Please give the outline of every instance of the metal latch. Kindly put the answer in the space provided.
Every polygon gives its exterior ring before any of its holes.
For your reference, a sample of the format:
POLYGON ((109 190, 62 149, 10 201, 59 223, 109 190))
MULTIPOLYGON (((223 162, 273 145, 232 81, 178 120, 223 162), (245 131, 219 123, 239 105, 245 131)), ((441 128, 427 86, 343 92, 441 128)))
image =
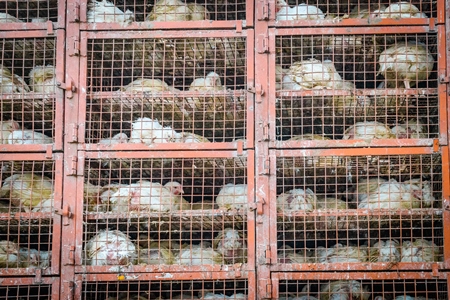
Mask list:
POLYGON ((253 203, 251 203, 249 208, 253 211, 256 210, 257 214, 259 215, 263 215, 264 212, 263 207, 264 203, 265 205, 265 199, 263 198, 261 198, 261 200, 256 201, 253 203))
POLYGON ((35 269, 35 274, 34 283, 38 284, 42 283, 42 269, 38 268, 35 269))
POLYGON ((259 17, 258 15, 258 20, 261 21, 265 20, 269 20, 269 1, 267 0, 262 0, 258 1, 259 8, 260 6, 261 8, 261 13, 259 17))
POLYGON ((261 84, 256 84, 253 86, 248 87, 247 91, 254 94, 261 95, 261 96, 264 95, 264 91, 261 84))
POLYGON ((68 260, 66 264, 64 265, 75 265, 75 246, 71 245, 73 246, 70 246, 70 248, 68 252, 68 260))
POLYGON ((72 156, 70 162, 70 167, 68 173, 69 176, 77 176, 78 172, 77 173, 78 167, 78 157, 76 156, 72 156))
POLYGON ((60 88, 65 90, 66 92, 66 96, 68 99, 72 99, 73 97, 73 93, 76 92, 76 87, 74 84, 73 80, 68 75, 67 80, 68 78, 67 83, 63 82, 57 82, 57 86, 60 88))
POLYGON ((75 123, 73 123, 69 125, 70 127, 69 126, 68 142, 71 143, 77 143, 78 141, 78 131, 79 125, 75 123))
POLYGON ((269 39, 267 34, 260 34, 259 36, 258 34, 257 45, 257 50, 259 54, 269 53, 269 39))

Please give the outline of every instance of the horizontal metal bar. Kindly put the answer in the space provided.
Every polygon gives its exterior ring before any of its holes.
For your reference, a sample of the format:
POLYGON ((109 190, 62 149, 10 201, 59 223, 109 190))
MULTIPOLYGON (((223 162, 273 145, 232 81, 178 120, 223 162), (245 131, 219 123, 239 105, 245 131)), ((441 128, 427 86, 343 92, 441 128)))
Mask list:
POLYGON ((435 276, 430 272, 399 272, 396 270, 391 272, 326 272, 322 273, 306 272, 282 272, 280 273, 276 272, 272 273, 272 277, 281 280, 353 280, 382 280, 384 279, 389 280, 416 279, 434 279, 438 278, 443 279, 447 278, 447 273, 441 272, 439 276, 435 276))
POLYGON ((373 139, 369 141, 365 140, 314 140, 292 141, 277 141, 272 143, 271 147, 282 148, 329 148, 352 147, 358 148, 359 147, 412 147, 416 146, 421 147, 432 147, 435 139, 373 139))
MULTIPOLYGON (((181 38, 216 37, 247 37, 247 31, 245 30, 239 33, 230 30, 226 31, 222 30, 206 31, 201 31, 197 30, 193 31, 190 31, 188 36, 186 32, 178 30, 176 31, 169 30, 167 31, 157 30, 159 31, 129 31, 125 32, 115 31, 99 31, 102 30, 97 26, 96 32, 82 32, 82 38, 93 39, 98 39, 133 38, 181 38)), ((188 21, 183 23, 189 23, 188 21)), ((125 29, 129 29, 126 26, 125 29)), ((95 25, 100 26, 100 24, 95 25)), ((125 27, 121 27, 122 29, 125 27)))
MULTIPOLYGON (((34 277, 23 278, 17 277, 13 277, 9 278, 0 278, 0 285, 5 286, 11 286, 30 285, 36 285, 34 277)), ((38 284, 54 284, 59 283, 60 279, 59 277, 43 277, 41 278, 42 282, 38 284)), ((34 270, 33 273, 34 275, 34 270)))
MULTIPOLYGON (((102 159, 109 158, 113 159, 118 158, 129 158, 127 159, 136 158, 226 158, 242 156, 252 156, 253 150, 247 150, 240 154, 236 151, 194 151, 191 149, 184 151, 171 151, 176 143, 172 144, 168 144, 160 144, 166 146, 164 147, 170 151, 147 151, 143 152, 139 151, 131 151, 109 152, 84 152, 85 158, 100 158, 102 159)), ((148 147, 143 146, 142 150, 149 150, 148 147)), ((163 150, 165 148, 157 146, 159 148, 156 150, 163 150)))
MULTIPOLYGON (((368 18, 364 19, 350 18, 344 19, 337 17, 335 19, 317 20, 300 20, 278 21, 273 21, 269 22, 269 27, 301 27, 308 26, 338 27, 336 26, 345 27, 343 26, 353 27, 358 26, 372 29, 372 27, 377 26, 403 26, 407 25, 412 26, 427 26, 431 23, 429 18, 405 18, 396 20, 395 19, 368 18)), ((397 27, 395 27, 390 31, 396 30, 397 27)))
MULTIPOLYGON (((430 154, 437 153, 430 147, 405 147, 401 148, 369 148, 347 149, 327 149, 305 150, 272 150, 277 157, 281 157, 292 156, 296 157, 317 156, 356 156, 379 155, 411 155, 426 154, 430 154)), ((360 140, 362 141, 361 147, 364 147, 363 144, 364 141, 360 140)))
MULTIPOLYGON (((235 29, 237 21, 236 20, 228 21, 221 21, 203 20, 201 21, 191 21, 187 22, 181 21, 164 22, 160 21, 146 22, 134 22, 127 26, 122 26, 121 24, 109 23, 100 23, 90 24, 88 23, 80 24, 80 28, 82 31, 99 30, 112 30, 116 31, 133 30, 157 30, 174 29, 178 30, 209 29, 235 29)), ((247 27, 245 20, 240 20, 243 28, 247 27)))
POLYGON ((355 95, 378 96, 398 96, 411 95, 415 96, 420 95, 425 95, 429 96, 438 94, 438 88, 416 89, 368 89, 346 90, 331 90, 323 89, 296 91, 277 91, 276 94, 277 97, 291 97, 314 96, 351 96, 355 95))
MULTIPOLYGON (((417 270, 424 271, 432 271, 434 263, 410 263, 400 262, 395 264, 389 263, 370 263, 316 263, 294 264, 277 264, 270 266, 272 272, 283 271, 289 272, 296 271, 309 271, 307 272, 316 271, 320 272, 331 271, 345 271, 349 270, 356 271, 382 271, 386 272, 391 271, 400 271, 398 270, 407 271, 417 270)), ((444 268, 444 263, 438 263, 440 269, 444 268)))
MULTIPOLYGON (((308 31, 301 28, 278 28, 274 29, 275 35, 314 35, 321 34, 325 35, 336 34, 342 35, 347 34, 394 34, 404 34, 425 33, 429 32, 429 26, 395 26, 385 27, 379 26, 381 27, 352 27, 348 28, 341 27, 331 28, 333 27, 324 28, 318 27, 308 28, 308 31)), ((312 21, 307 26, 316 26, 315 23, 319 23, 321 21, 312 21)))
MULTIPOLYGON (((58 153, 53 153, 51 158, 48 158, 46 153, 0 153, 0 161, 25 161, 38 160, 49 161, 58 160, 62 159, 62 154, 58 153)), ((27 152, 42 151, 46 151, 47 147, 44 145, 0 145, 0 151, 6 151, 3 149, 12 149, 9 151, 16 152, 20 151, 22 152, 29 151, 27 152)))
MULTIPOLYGON (((28 27, 29 26, 33 27, 36 26, 45 27, 45 30, 35 30, 38 29, 42 29, 40 28, 30 28, 29 30, 24 27, 22 31, 20 31, 10 30, 9 26, 8 25, 8 30, 6 31, 0 31, 0 38, 38 38, 42 37, 51 38, 58 36, 57 31, 61 30, 63 29, 59 29, 55 30, 54 35, 49 36, 47 32, 47 24, 45 23, 15 23, 10 25, 16 26, 17 25, 22 27, 24 26, 28 27), (27 24, 25 25, 20 25, 22 24, 27 24)), ((10 23, 6 23, 9 25, 11 24, 10 23)), ((7 24, 2 24, 2 25, 6 25, 7 24)), ((1 30, 1 26, 0 29, 1 30)))
POLYGON ((171 150, 190 151, 195 150, 232 150, 238 147, 238 142, 225 142, 223 143, 189 143, 189 148, 186 150, 186 143, 159 143, 150 145, 130 143, 119 144, 108 146, 109 145, 89 144, 85 144, 80 147, 81 150, 92 151, 146 151, 153 150, 151 151, 171 150))

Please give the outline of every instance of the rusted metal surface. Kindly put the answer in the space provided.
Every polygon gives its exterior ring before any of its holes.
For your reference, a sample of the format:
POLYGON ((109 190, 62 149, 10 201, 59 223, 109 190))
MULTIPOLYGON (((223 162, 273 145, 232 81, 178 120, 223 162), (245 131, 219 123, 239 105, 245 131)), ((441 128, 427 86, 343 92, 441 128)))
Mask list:
POLYGON ((230 147, 232 142, 243 141, 245 147, 251 146, 247 141, 253 141, 253 126, 248 126, 253 120, 251 94, 247 89, 247 65, 253 65, 253 55, 249 54, 252 48, 248 46, 247 31, 236 33, 228 31, 198 32, 187 38, 178 32, 148 32, 143 40, 141 31, 125 35, 114 32, 88 33, 81 39, 82 67, 81 78, 86 78, 80 85, 81 97, 86 97, 86 105, 80 107, 80 115, 86 115, 86 122, 80 121, 79 131, 86 134, 78 138, 88 144, 102 144, 96 149, 123 149, 136 150, 146 149, 159 150, 170 149, 184 150, 187 143, 191 149, 217 149, 230 147), (163 126, 166 133, 164 138, 155 138, 159 127, 163 126), (155 125, 155 130, 139 129, 155 125))
POLYGON ((423 298, 442 299, 447 299, 448 288, 446 279, 438 279, 434 278, 426 279, 404 279, 399 276, 395 279, 381 278, 373 278, 368 277, 363 279, 358 278, 346 279, 345 275, 334 280, 323 280, 325 279, 315 280, 312 276, 306 280, 282 280, 281 278, 276 280, 277 286, 274 298, 295 297, 305 296, 316 297, 319 299, 327 299, 330 297, 346 297, 349 295, 354 298, 369 299, 375 299, 379 297, 383 299, 423 298))
POLYGON ((12 31, 23 30, 46 30, 50 27, 57 29, 65 27, 65 1, 52 0, 36 1, 19 0, 17 1, 3 1, 0 5, 0 11, 3 15, 0 24, 1 30, 8 30, 12 31))
POLYGON ((145 298, 154 297, 161 297, 161 299, 174 299, 178 298, 187 299, 200 299, 212 297, 220 298, 255 299, 256 295, 252 292, 248 281, 244 279, 229 280, 225 280, 215 274, 210 274, 209 278, 201 278, 202 276, 186 273, 180 276, 165 273, 155 277, 151 274, 138 274, 126 275, 119 280, 111 276, 97 276, 93 274, 87 276, 86 281, 76 281, 82 283, 82 288, 76 293, 75 298, 80 299, 103 299, 107 297, 123 298, 140 296, 145 298))
POLYGON ((16 277, 11 277, 9 278, 0 278, 0 291, 5 299, 22 299, 33 298, 35 297, 39 299, 60 299, 59 282, 59 277, 42 277, 36 282, 36 278, 16 277))
POLYGON ((3 248, 0 276, 49 275, 59 274, 59 265, 61 226, 59 213, 61 205, 62 183, 62 154, 53 154, 52 158, 47 158, 45 154, 18 154, 14 155, 0 154, 2 175, 0 224, 2 229, 0 233, 2 244, 9 246, 3 248))
POLYGON ((220 28, 233 29, 243 28, 253 26, 253 19, 254 7, 253 1, 232 1, 228 2, 206 1, 197 1, 193 2, 181 1, 171 1, 172 6, 164 9, 164 1, 155 1, 111 1, 111 5, 116 6, 116 11, 111 10, 104 15, 100 14, 99 10, 86 3, 81 3, 79 7, 81 27, 82 30, 112 30, 116 31, 127 30, 136 30, 149 29, 153 30, 168 29, 216 29, 220 28))
POLYGON ((5 69, 2 78, 2 86, 0 96, 2 122, 13 122, 13 128, 3 134, 1 150, 10 152, 39 151, 58 150, 62 149, 62 119, 63 109, 62 102, 63 92, 55 85, 62 77, 64 69, 63 57, 55 55, 63 51, 64 43, 64 31, 58 30, 50 35, 43 31, 11 32, 1 32, 0 47, 2 51, 1 63, 5 69), (14 76, 17 81, 8 85, 8 76, 14 76), (41 78, 45 71, 46 76, 41 78))

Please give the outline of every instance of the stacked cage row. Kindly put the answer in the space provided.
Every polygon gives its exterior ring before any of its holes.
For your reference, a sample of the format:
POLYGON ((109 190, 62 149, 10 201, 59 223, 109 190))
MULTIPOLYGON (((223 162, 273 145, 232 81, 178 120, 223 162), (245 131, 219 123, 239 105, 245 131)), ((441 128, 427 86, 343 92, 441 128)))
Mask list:
POLYGON ((257 176, 256 187, 268 186, 256 199, 264 204, 263 212, 270 225, 261 224, 257 228, 270 235, 258 235, 257 258, 261 270, 257 278, 271 278, 259 284, 258 294, 265 298, 291 299, 446 299, 448 286, 446 273, 436 280, 437 271, 446 269, 445 224, 448 217, 444 209, 448 183, 447 112, 446 83, 441 79, 446 76, 447 59, 439 54, 446 50, 445 27, 434 23, 445 23, 439 9, 444 9, 444 2, 410 1, 406 2, 386 1, 365 2, 293 1, 268 1, 268 14, 263 8, 256 14, 268 22, 259 28, 256 22, 257 50, 256 62, 266 66, 268 83, 262 83, 261 103, 255 114, 268 117, 261 130, 256 132, 257 176), (422 270, 419 274, 411 270, 422 270))
POLYGON ((1 51, 0 64, 0 98, 1 146, 0 162, 1 166, 0 211, 1 226, 0 241, 1 245, 0 264, 1 297, 5 299, 22 299, 32 297, 43 299, 59 299, 60 273, 61 267, 60 262, 62 217, 65 213, 62 203, 63 172, 64 156, 60 152, 63 147, 63 121, 64 53, 65 33, 63 29, 65 5, 63 1, 8 1, 3 1, 0 5, 0 47, 1 51))
POLYGON ((80 64, 78 93, 78 135, 73 139, 77 145, 77 200, 78 205, 74 217, 75 229, 74 246, 75 297, 83 299, 108 299, 151 298, 170 299, 255 298, 254 249, 255 237, 251 201, 254 189, 253 112, 253 94, 247 90, 253 74, 253 4, 247 1, 229 1, 222 3, 215 1, 98 1, 80 5, 80 64), (112 10, 102 10, 108 5, 112 10))

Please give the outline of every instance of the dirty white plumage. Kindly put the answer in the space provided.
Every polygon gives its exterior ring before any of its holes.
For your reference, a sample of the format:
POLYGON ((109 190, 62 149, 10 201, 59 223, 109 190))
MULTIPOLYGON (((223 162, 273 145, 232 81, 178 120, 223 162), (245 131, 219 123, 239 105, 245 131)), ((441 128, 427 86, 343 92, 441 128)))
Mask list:
POLYGON ((30 249, 24 248, 19 248, 19 253, 20 267, 28 268, 29 267, 45 268, 49 267, 51 259, 51 251, 43 251, 41 250, 39 251, 35 249, 31 248, 30 249))
POLYGON ((48 94, 55 93, 56 88, 57 84, 56 79, 56 71, 55 67, 51 65, 45 66, 36 66, 31 70, 29 74, 30 80, 30 87, 34 92, 39 93, 44 93, 48 94))
POLYGON ((222 255, 213 249, 213 248, 200 245, 193 245, 189 246, 186 246, 186 248, 180 250, 179 255, 175 259, 175 263, 182 265, 206 265, 221 264, 223 263, 223 259, 222 255))
POLYGON ((372 262, 399 262, 401 258, 400 247, 400 243, 396 240, 388 240, 384 241, 379 241, 369 248, 369 260, 372 262))
POLYGON ((151 13, 147 16, 146 21, 193 21, 208 20, 210 17, 209 11, 203 6, 198 4, 192 3, 185 3, 179 0, 158 0, 155 4, 151 13))
POLYGON ((427 136, 425 132, 425 127, 419 120, 412 119, 408 120, 407 119, 407 124, 403 124, 397 125, 391 128, 391 132, 399 138, 408 138, 417 139, 426 138, 427 136))
POLYGON ((7 197, 14 206, 20 207, 27 212, 30 212, 32 208, 36 207, 41 201, 53 198, 53 183, 51 179, 47 177, 34 174, 27 173, 25 174, 15 174, 5 179, 0 190, 0 197, 7 197))
POLYGON ((19 247, 16 243, 9 241, 3 240, 1 241, 0 242, 0 268, 14 268, 18 267, 19 259, 19 247))
POLYGON ((122 26, 131 24, 134 20, 134 14, 128 9, 125 13, 114 5, 115 4, 107 0, 98 1, 94 0, 91 0, 88 5, 87 21, 88 23, 107 22, 115 22, 120 23, 122 26))
POLYGON ((200 299, 206 300, 207 299, 215 299, 219 300, 226 299, 247 299, 247 297, 245 294, 239 293, 228 296, 223 294, 214 293, 208 292, 206 292, 200 299))
POLYGON ((437 245, 430 241, 423 239, 417 239, 412 242, 410 241, 403 241, 401 251, 401 262, 437 262, 439 254, 439 249, 437 245))
POLYGON ((174 260, 174 256, 171 250, 157 242, 150 243, 150 248, 140 249, 139 252, 138 263, 148 265, 158 265, 162 264, 165 265, 169 265, 173 264, 174 260))
POLYGON ((317 258, 319 263, 328 263, 359 262, 363 262, 367 261, 367 248, 363 246, 344 246, 339 243, 329 248, 319 247, 317 249, 317 258))
POLYGON ((104 145, 114 145, 118 144, 127 143, 128 141, 128 136, 124 133, 119 133, 109 138, 102 139, 97 143, 104 145))
POLYGON ((0 64, 0 93, 25 93, 30 92, 30 88, 29 87, 26 83, 23 78, 16 74, 13 75, 11 71, 7 68, 4 66, 0 64))
POLYGON ((322 285, 320 289, 320 300, 368 300, 371 295, 366 287, 362 285, 359 281, 352 280, 350 281, 331 281, 328 283, 322 285))
POLYGON ((343 209, 347 209, 347 202, 336 198, 334 197, 317 197, 316 204, 316 208, 319 209, 332 210, 343 209))
POLYGON ((354 6, 349 15, 349 18, 365 19, 378 17, 380 12, 385 10, 386 6, 382 4, 371 4, 370 7, 361 3, 362 4, 354 6))
POLYGON ((155 120, 145 117, 136 119, 132 124, 132 130, 131 135, 129 141, 131 143, 143 143, 149 145, 156 143, 166 143, 175 142, 179 138, 179 134, 169 126, 163 127, 155 118, 155 120))
POLYGON ((165 82, 159 79, 140 78, 135 80, 127 85, 121 88, 120 91, 129 92, 162 92, 167 91, 174 92, 178 92, 179 90, 171 86, 170 86, 165 82))
POLYGON ((408 18, 428 18, 426 14, 421 12, 416 6, 408 2, 403 1, 401 2, 393 3, 384 9, 380 9, 374 12, 375 17, 384 18, 391 18, 395 19, 408 18))
POLYGON ((8 138, 11 133, 16 130, 20 130, 22 128, 21 127, 18 122, 17 122, 13 120, 7 120, 9 121, 4 121, 0 122, 1 125, 0 126, 1 127, 0 132, 0 138, 1 144, 7 144, 8 142, 8 138))
POLYGON ((288 212, 307 211, 311 211, 315 209, 317 198, 315 194, 312 190, 308 188, 305 190, 299 188, 297 189, 293 189, 281 194, 277 198, 277 210, 281 212, 288 212))
POLYGON ((133 264, 137 256, 136 247, 131 241, 127 235, 120 231, 116 230, 105 230, 99 232, 87 242, 85 247, 87 263, 89 265, 97 266, 106 265, 124 265, 133 264))
POLYGON ((39 144, 52 144, 54 140, 50 137, 49 137, 44 134, 40 133, 30 130, 14 130, 14 131, 10 133, 7 139, 8 140, 8 144, 18 144, 22 145, 39 144))
POLYGON ((241 209, 246 207, 248 201, 247 196, 247 184, 233 184, 229 183, 224 186, 219 192, 215 200, 216 204, 221 208, 228 209, 241 209))
POLYGON ((382 123, 374 121, 369 122, 357 122, 353 125, 346 129, 343 136, 342 140, 357 139, 371 140, 374 139, 386 139, 395 138, 391 131, 389 127, 382 123))
POLYGON ((314 262, 313 255, 313 251, 306 250, 302 249, 296 251, 295 249, 287 245, 283 247, 278 249, 278 254, 277 252, 279 264, 280 263, 284 264, 297 263, 301 264, 304 263, 309 263, 314 262))
POLYGON ((312 58, 312 59, 296 62, 291 65, 289 69, 283 77, 282 88, 290 90, 319 89, 353 89, 354 85, 350 83, 343 81, 341 76, 336 70, 333 63, 329 60, 325 60, 322 62, 319 60, 312 58))
POLYGON ((406 209, 419 208, 421 203, 417 196, 420 189, 406 184, 397 182, 395 179, 391 179, 387 182, 383 183, 372 193, 360 196, 358 208, 381 209, 406 209))
POLYGON ((5 13, 0 13, 0 23, 24 23, 21 20, 9 14, 5 13))
POLYGON ((429 52, 426 46, 418 42, 400 42, 388 48, 381 53, 378 59, 379 68, 378 69, 378 74, 382 74, 386 81, 378 87, 399 88, 410 88, 416 86, 419 82, 427 80, 431 74, 434 65, 435 59, 429 52))
POLYGON ((357 201, 361 201, 361 199, 365 198, 369 195, 367 194, 372 194, 377 191, 379 186, 384 183, 388 182, 388 180, 383 178, 377 178, 363 178, 353 185, 352 189, 354 192, 354 196, 353 194, 352 198, 357 201))
POLYGON ((421 207, 423 208, 432 207, 433 204, 436 200, 432 193, 432 189, 431 184, 429 181, 424 181, 420 178, 413 178, 413 179, 405 181, 402 183, 404 184, 406 189, 411 191, 414 195, 416 197, 421 200, 421 207))
POLYGON ((32 210, 32 212, 39 212, 43 213, 54 212, 53 198, 48 198, 50 199, 44 199, 37 204, 36 205, 32 210))
POLYGON ((112 211, 117 212, 145 211, 166 212, 178 210, 181 204, 180 195, 182 192, 182 186, 177 182, 170 182, 163 185, 157 182, 152 182, 143 180, 120 188, 110 197, 109 202, 112 211))
POLYGON ((290 7, 285 0, 277 0, 277 4, 276 20, 279 21, 302 20, 318 20, 325 19, 325 15, 322 10, 315 6, 302 3, 294 7, 290 7))
POLYGON ((213 245, 214 249, 223 256, 226 262, 233 264, 238 262, 243 263, 246 261, 247 251, 246 252, 247 247, 246 245, 245 236, 236 229, 228 228, 223 229, 225 230, 220 231, 214 240, 213 245))

